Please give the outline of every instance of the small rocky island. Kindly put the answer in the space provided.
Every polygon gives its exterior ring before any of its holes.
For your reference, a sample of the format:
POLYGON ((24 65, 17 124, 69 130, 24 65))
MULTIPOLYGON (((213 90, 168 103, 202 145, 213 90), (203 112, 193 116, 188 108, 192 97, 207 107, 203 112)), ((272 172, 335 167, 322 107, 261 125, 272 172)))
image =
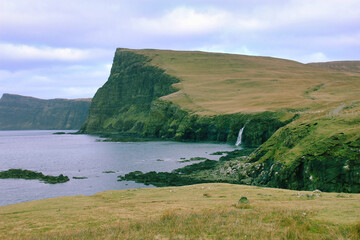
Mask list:
POLYGON ((17 169, 8 169, 10 170, 0 172, 0 179, 8 179, 10 178, 15 179, 19 179, 32 180, 37 179, 45 183, 51 184, 62 183, 69 181, 69 177, 62 174, 58 175, 60 176, 55 176, 45 175, 42 173, 29 170, 17 169))

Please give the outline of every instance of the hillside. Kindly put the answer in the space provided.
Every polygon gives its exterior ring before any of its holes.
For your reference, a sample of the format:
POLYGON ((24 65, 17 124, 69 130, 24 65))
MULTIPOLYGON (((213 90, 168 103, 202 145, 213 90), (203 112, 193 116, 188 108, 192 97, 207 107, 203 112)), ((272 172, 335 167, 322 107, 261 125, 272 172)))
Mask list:
POLYGON ((76 100, 60 99, 56 99, 44 100, 31 97, 9 94, 4 94, 0 100, 0 130, 17 130, 40 129, 79 129, 87 117, 91 99, 80 99, 76 100))
POLYGON ((326 68, 345 72, 349 72, 360 73, 360 61, 335 61, 331 62, 327 62, 309 63, 309 65, 311 65, 326 68))
POLYGON ((166 73, 177 78, 181 81, 173 86, 179 91, 162 97, 182 107, 198 114, 217 114, 246 113, 310 108, 315 110, 318 105, 331 107, 349 101, 357 100, 357 96, 360 85, 360 73, 331 71, 321 68, 288 60, 265 57, 261 57, 215 53, 154 50, 139 50, 117 49, 117 55, 128 51, 148 57, 149 65, 164 69, 166 73))
POLYGON ((239 130, 245 126, 242 137, 244 147, 254 146, 258 148, 250 157, 239 181, 251 184, 273 186, 295 189, 320 189, 326 191, 360 192, 360 127, 359 123, 360 103, 360 75, 354 67, 348 67, 346 71, 281 59, 216 53, 157 50, 141 50, 117 49, 109 79, 95 94, 89 112, 89 117, 79 132, 86 133, 105 133, 111 136, 122 134, 187 141, 218 141, 235 143, 239 130))
POLYGON ((0 207, 0 239, 7 239, 355 239, 359 239, 360 233, 360 194, 322 193, 318 191, 312 192, 304 192, 248 186, 225 184, 202 184, 182 187, 138 189, 102 192, 91 196, 76 196, 47 199, 0 207), (246 197, 248 201, 238 202, 242 197, 246 197))

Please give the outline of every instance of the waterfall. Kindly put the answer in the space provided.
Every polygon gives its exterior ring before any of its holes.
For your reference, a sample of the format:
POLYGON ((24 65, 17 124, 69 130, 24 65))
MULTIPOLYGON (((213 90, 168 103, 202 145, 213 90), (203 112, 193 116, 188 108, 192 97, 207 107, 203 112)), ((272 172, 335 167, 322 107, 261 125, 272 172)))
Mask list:
POLYGON ((243 129, 244 131, 245 126, 242 128, 241 128, 238 134, 238 137, 235 145, 238 146, 241 144, 243 129))

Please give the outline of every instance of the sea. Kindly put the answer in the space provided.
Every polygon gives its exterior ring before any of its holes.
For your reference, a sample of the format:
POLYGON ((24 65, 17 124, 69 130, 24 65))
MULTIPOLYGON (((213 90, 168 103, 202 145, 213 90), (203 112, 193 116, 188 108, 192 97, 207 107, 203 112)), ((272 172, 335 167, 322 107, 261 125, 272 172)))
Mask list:
POLYGON ((47 130, 28 130, 26 131, 0 131, 0 171, 5 171, 13 168, 24 169, 41 172, 45 175, 57 176, 62 174, 71 178, 67 183, 46 184, 38 180, 8 179, 0 179, 0 206, 29 201, 63 196, 82 195, 92 195, 101 191, 154 187, 130 181, 117 181, 119 175, 124 175, 132 171, 171 171, 195 162, 180 163, 180 161, 194 157, 202 157, 217 161, 220 156, 210 154, 219 151, 232 151, 239 148, 234 145, 215 143, 191 143, 168 141, 124 142, 105 142, 97 136, 78 134, 69 134, 76 131, 61 131, 68 133, 59 135, 54 133, 59 131, 47 130))

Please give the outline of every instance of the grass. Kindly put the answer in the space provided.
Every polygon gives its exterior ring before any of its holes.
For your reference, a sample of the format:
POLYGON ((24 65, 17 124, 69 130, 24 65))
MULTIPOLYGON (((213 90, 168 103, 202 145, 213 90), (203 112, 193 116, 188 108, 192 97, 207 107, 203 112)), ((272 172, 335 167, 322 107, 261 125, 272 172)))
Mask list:
POLYGON ((298 62, 282 59, 229 54, 187 51, 149 50, 140 50, 118 49, 118 51, 133 51, 148 56, 152 59, 150 63, 163 69, 169 74, 180 78, 180 83, 173 84, 179 91, 162 98, 169 100, 185 109, 201 114, 207 115, 236 113, 238 112, 247 113, 269 111, 279 111, 285 109, 307 109, 306 112, 317 110, 333 109, 345 102, 351 105, 352 101, 357 101, 360 89, 360 72, 351 70, 356 68, 346 68, 347 72, 315 65, 302 64, 298 62))
POLYGON ((360 73, 360 62, 358 61, 336 61, 332 62, 326 62, 310 63, 310 65, 323 67, 340 71, 356 72, 360 73))
POLYGON ((312 192, 298 192, 286 190, 227 184, 202 184, 182 187, 124 190, 103 192, 90 196, 77 196, 56 198, 11 205, 0 207, 0 239, 7 239, 358 239, 360 235, 360 194, 343 194, 340 198, 337 193, 323 193, 319 196, 313 198, 301 197, 312 192), (248 206, 238 206, 238 200, 245 195, 249 201, 248 206))
MULTIPOLYGON (((277 132, 263 145, 266 151, 277 151, 275 158, 277 160, 284 163, 290 163, 304 155, 319 156, 325 153, 333 152, 333 156, 340 158, 345 156, 347 159, 356 158, 356 151, 357 147, 349 148, 345 148, 346 144, 355 143, 360 137, 359 120, 357 116, 353 116, 344 114, 342 115, 339 114, 335 116, 322 117, 314 118, 314 117, 307 119, 305 116, 304 118, 289 124, 277 132), (339 146, 344 146, 340 150, 339 146), (336 152, 338 147, 340 151, 336 152)), ((274 157, 270 155, 265 155, 262 159, 263 162, 268 157, 274 157)))

